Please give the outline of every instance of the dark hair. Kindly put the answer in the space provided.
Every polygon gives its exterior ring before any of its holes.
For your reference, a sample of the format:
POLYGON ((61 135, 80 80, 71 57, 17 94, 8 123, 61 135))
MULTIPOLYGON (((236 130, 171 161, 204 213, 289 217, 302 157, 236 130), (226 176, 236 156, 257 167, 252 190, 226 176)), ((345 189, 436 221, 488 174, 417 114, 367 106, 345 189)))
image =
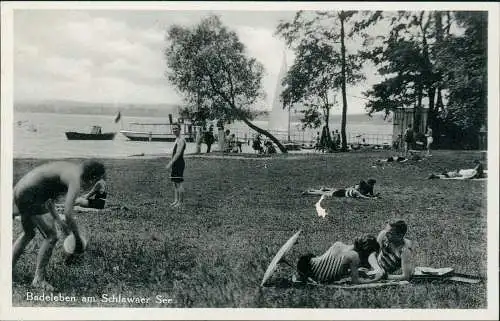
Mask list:
POLYGON ((389 223, 390 229, 391 227, 391 232, 404 236, 407 232, 408 228, 406 223, 402 220, 398 220, 398 221, 391 223, 389 223))
POLYGON ((179 127, 180 130, 181 126, 179 122, 176 122, 174 123, 170 126, 175 127, 179 127))
POLYGON ((312 271, 311 268, 310 261, 315 255, 311 253, 310 253, 300 257, 297 264, 297 270, 301 278, 306 278, 310 276, 312 271))
POLYGON ((82 164, 82 168, 83 168, 81 176, 81 179, 86 182, 89 182, 95 179, 100 178, 105 176, 105 168, 103 164, 95 160, 85 160, 82 164))
POLYGON ((360 181, 359 186, 359 190, 361 194, 366 195, 374 195, 374 190, 373 192, 374 184, 377 182, 373 179, 369 179, 368 182, 363 181, 365 180, 360 181))
POLYGON ((362 263, 367 261, 369 255, 374 252, 378 253, 380 250, 380 246, 375 236, 366 234, 360 237, 357 237, 354 241, 354 251, 358 252, 360 259, 362 263))

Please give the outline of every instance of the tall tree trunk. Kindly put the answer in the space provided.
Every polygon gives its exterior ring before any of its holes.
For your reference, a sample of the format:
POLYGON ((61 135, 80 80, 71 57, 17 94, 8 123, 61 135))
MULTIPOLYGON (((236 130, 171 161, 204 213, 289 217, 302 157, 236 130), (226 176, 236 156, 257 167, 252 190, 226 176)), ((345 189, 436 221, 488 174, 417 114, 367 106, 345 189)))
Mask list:
POLYGON ((195 131, 195 139, 196 145, 195 154, 200 154, 201 152, 202 131, 202 127, 200 126, 196 126, 194 127, 195 131))
POLYGON ((225 133, 224 128, 220 128, 219 126, 218 131, 218 140, 219 150, 222 152, 224 152, 225 142, 225 133))
POLYGON ((429 111, 430 111, 434 112, 436 109, 435 104, 436 88, 432 86, 433 87, 428 88, 428 95, 429 111))
MULTIPOLYGON (((427 125, 432 128, 433 132, 436 137, 439 137, 440 135, 439 129, 436 127, 437 123, 436 118, 440 111, 444 110, 444 104, 442 94, 442 69, 437 68, 436 73, 436 90, 437 96, 435 104, 432 109, 430 104, 427 119, 427 125)), ((444 40, 446 28, 449 33, 449 27, 445 28, 443 26, 443 14, 446 12, 439 11, 435 11, 434 14, 435 22, 436 42, 436 46, 441 47, 444 40)), ((450 23, 450 17, 448 14, 448 26, 450 23)))
POLYGON ((422 103, 423 97, 423 89, 421 84, 419 84, 417 88, 417 99, 413 115, 414 115, 413 124, 412 123, 414 132, 419 132, 419 131, 421 120, 422 103))
POLYGON ((346 56, 345 39, 344 20, 344 16, 343 10, 340 14, 341 30, 341 60, 342 58, 341 65, 342 73, 341 77, 342 77, 341 83, 342 97, 343 106, 342 111, 341 128, 342 146, 341 151, 347 151, 346 128, 347 101, 346 92, 346 56))

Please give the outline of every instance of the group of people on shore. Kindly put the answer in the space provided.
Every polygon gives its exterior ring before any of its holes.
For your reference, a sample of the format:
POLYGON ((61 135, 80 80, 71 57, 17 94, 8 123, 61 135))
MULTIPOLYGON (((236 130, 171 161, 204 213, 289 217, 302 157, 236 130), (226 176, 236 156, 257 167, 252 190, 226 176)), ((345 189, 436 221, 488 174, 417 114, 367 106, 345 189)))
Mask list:
MULTIPOLYGON (((433 131, 429 124, 426 126, 426 130, 424 135, 425 137, 425 142, 421 142, 417 141, 416 137, 417 135, 413 129, 412 124, 408 124, 408 125, 403 134, 402 137, 399 137, 397 144, 402 144, 404 155, 405 157, 408 156, 411 150, 415 149, 416 145, 420 143, 425 145, 426 153, 427 158, 431 156, 431 147, 434 141, 433 136, 433 131)), ((396 147, 399 148, 399 146, 396 147)))
POLYGON ((314 149, 323 153, 327 151, 329 152, 336 151, 340 149, 342 140, 341 141, 341 136, 338 129, 332 131, 330 136, 328 132, 328 127, 324 126, 321 133, 317 132, 314 139, 314 149))

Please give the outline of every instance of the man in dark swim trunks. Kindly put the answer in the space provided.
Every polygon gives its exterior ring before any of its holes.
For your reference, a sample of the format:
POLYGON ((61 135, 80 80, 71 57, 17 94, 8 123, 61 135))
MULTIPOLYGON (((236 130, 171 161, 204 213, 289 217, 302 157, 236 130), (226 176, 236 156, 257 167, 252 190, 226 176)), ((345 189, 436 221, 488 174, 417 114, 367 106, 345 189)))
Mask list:
POLYGON ((13 190, 13 197, 14 205, 13 214, 21 216, 23 232, 13 244, 12 265, 13 270, 18 259, 35 235, 35 227, 39 230, 44 238, 37 257, 35 275, 32 285, 47 291, 55 290, 45 279, 45 271, 57 240, 56 222, 60 225, 66 235, 73 233, 75 237, 75 256, 83 253, 83 244, 78 227, 73 217, 73 206, 76 198, 81 188, 86 189, 93 185, 105 175, 104 165, 94 160, 89 160, 79 164, 63 161, 47 163, 37 167, 29 172, 18 181, 13 190), (64 222, 58 215, 55 208, 55 199, 66 194, 64 205, 64 222), (50 212, 50 216, 45 215, 50 212))
POLYGON ((179 207, 183 205, 184 198, 183 175, 185 167, 185 162, 183 157, 186 146, 185 139, 181 136, 180 125, 176 123, 172 125, 172 129, 174 134, 176 138, 173 150, 173 155, 171 159, 166 166, 166 170, 171 169, 171 174, 170 178, 174 184, 174 202, 169 205, 172 207, 179 207))

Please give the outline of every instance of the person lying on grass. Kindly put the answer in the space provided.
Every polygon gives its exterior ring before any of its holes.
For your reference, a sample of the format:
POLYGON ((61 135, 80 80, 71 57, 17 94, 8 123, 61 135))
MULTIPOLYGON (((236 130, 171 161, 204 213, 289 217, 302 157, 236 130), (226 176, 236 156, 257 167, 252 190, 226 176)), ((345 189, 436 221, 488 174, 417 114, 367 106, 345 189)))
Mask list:
POLYGON ((371 277, 375 282, 383 278, 397 281, 408 280, 412 277, 415 267, 413 255, 414 251, 414 244, 409 240, 405 236, 408 228, 406 223, 402 219, 388 224, 378 235, 377 240, 381 250, 376 254, 372 254, 369 259, 373 270, 362 269, 360 273, 364 276, 371 277), (401 272, 396 274, 397 271, 401 272))
POLYGON ((105 175, 104 165, 94 160, 87 160, 80 164, 64 161, 60 161, 43 164, 30 171, 18 181, 13 190, 13 215, 20 214, 23 232, 13 244, 12 265, 12 270, 26 247, 35 236, 35 229, 39 230, 44 239, 39 251, 36 261, 36 270, 32 286, 48 291, 53 291, 54 287, 47 282, 45 278, 46 269, 52 254, 53 249, 58 239, 55 223, 59 224, 66 235, 73 233, 75 237, 75 249, 73 257, 83 253, 83 244, 78 227, 73 217, 73 208, 75 200, 81 188, 88 188, 93 185, 105 175), (64 222, 57 213, 54 200, 65 194, 64 211, 64 222), (50 213, 50 216, 44 215, 50 213))
POLYGON ((372 198, 379 197, 381 193, 374 194, 374 186, 377 180, 373 179, 368 179, 367 183, 363 180, 358 184, 352 187, 342 188, 338 189, 332 188, 326 188, 324 187, 318 190, 312 189, 303 192, 303 194, 312 195, 325 195, 337 197, 360 198, 372 198))
POLYGON ((409 157, 399 156, 389 156, 388 158, 380 159, 376 160, 375 164, 388 163, 395 162, 402 163, 406 162, 409 160, 418 161, 422 160, 422 157, 417 154, 410 152, 410 156, 409 157))
POLYGON ((365 235, 355 239, 353 245, 348 245, 339 241, 334 243, 325 253, 320 256, 316 256, 313 254, 302 255, 299 259, 297 265, 298 279, 303 282, 330 283, 349 277, 352 284, 363 284, 375 282, 376 279, 360 278, 358 269, 361 267, 374 269, 376 266, 376 253, 379 251, 380 247, 375 237, 371 235, 365 235))
POLYGON ((482 163, 477 160, 474 163, 477 165, 471 169, 459 169, 452 171, 448 171, 436 174, 431 174, 427 179, 477 179, 486 177, 482 163))

